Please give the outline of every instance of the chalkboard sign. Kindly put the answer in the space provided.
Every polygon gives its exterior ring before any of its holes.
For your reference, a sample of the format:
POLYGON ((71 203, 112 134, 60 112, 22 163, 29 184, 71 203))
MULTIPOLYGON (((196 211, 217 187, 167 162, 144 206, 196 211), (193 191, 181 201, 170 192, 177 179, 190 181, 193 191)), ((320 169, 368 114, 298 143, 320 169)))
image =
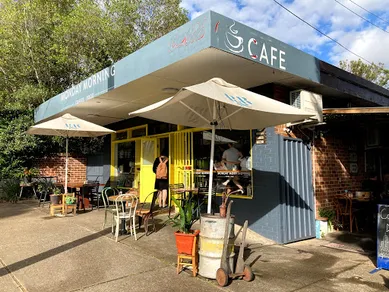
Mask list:
POLYGON ((377 233, 377 268, 389 270, 389 205, 378 205, 377 228, 378 228, 377 233))

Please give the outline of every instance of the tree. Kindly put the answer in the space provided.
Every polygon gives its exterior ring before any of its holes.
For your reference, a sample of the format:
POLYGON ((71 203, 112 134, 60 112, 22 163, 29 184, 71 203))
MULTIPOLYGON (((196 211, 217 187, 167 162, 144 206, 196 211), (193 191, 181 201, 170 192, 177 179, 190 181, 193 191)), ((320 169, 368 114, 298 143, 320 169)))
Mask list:
MULTIPOLYGON (((31 162, 33 158, 64 151, 62 138, 54 137, 29 136, 23 133, 33 124, 33 109, 46 100, 108 66, 181 25, 187 21, 187 12, 179 7, 180 0, 17 0, 0 0, 0 177, 12 174, 20 167, 31 162)), ((87 143, 97 144, 88 140, 77 141, 69 144, 70 151, 84 151, 89 148, 87 143)))
POLYGON ((385 88, 389 88, 389 70, 385 68, 383 63, 378 63, 378 65, 374 63, 370 64, 365 63, 360 59, 356 60, 351 60, 339 61, 340 68, 358 76, 370 81, 376 84, 385 88))

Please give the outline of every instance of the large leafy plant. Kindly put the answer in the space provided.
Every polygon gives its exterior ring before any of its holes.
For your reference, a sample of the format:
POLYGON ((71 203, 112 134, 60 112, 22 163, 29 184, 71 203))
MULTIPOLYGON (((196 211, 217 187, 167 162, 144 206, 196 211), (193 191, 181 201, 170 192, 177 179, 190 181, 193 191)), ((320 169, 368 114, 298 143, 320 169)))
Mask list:
POLYGON ((195 202, 193 202, 191 198, 182 200, 182 205, 173 195, 172 199, 174 203, 178 208, 179 210, 179 214, 170 220, 174 221, 173 222, 173 227, 178 227, 180 232, 188 234, 191 233, 190 230, 193 224, 196 219, 193 215, 193 211, 195 206, 195 202))

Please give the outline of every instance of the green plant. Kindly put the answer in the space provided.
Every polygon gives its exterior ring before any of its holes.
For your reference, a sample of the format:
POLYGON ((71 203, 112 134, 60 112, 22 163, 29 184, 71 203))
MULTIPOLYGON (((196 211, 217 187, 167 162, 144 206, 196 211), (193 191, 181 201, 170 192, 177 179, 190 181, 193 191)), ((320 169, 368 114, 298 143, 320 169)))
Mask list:
MULTIPOLYGON (((45 192, 50 193, 54 193, 55 189, 57 189, 52 181, 44 180, 42 180, 38 182, 37 191, 40 193, 45 192)), ((61 193, 59 189, 59 194, 61 193)))
POLYGON ((39 169, 34 167, 30 168, 25 167, 25 168, 20 169, 16 174, 15 176, 21 179, 26 179, 29 181, 31 181, 31 178, 39 175, 39 169))
POLYGON ((54 192, 52 193, 58 195, 62 193, 60 188, 56 187, 54 187, 52 191, 54 192))
POLYGON ((68 204, 74 204, 76 201, 76 197, 72 196, 66 196, 65 199, 65 203, 68 204))
POLYGON ((10 202, 15 203, 18 201, 19 197, 20 187, 20 183, 18 180, 12 179, 5 179, 0 182, 0 200, 2 200, 10 202))
POLYGON ((174 221, 173 222, 173 227, 177 227, 178 226, 180 232, 188 234, 190 233, 190 230, 193 224, 196 219, 193 215, 193 210, 196 202, 192 202, 191 198, 181 201, 183 202, 182 206, 180 203, 173 195, 172 199, 174 203, 178 208, 179 210, 179 214, 170 220, 174 221))
POLYGON ((334 209, 330 208, 319 208, 319 216, 327 218, 328 223, 330 226, 334 224, 335 219, 336 215, 336 211, 334 209))

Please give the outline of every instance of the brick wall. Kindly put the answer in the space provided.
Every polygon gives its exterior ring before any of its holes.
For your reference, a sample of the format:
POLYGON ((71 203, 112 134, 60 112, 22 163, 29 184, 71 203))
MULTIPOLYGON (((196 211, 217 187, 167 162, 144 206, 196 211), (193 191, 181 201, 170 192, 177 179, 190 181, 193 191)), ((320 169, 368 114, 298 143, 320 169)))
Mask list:
POLYGON ((316 203, 317 210, 321 207, 333 207, 336 194, 343 194, 345 190, 354 191, 360 190, 365 177, 364 170, 364 160, 363 139, 359 133, 352 132, 349 128, 344 130, 337 129, 337 131, 330 131, 323 136, 319 134, 314 141, 313 160, 316 203), (351 173, 351 164, 356 164, 359 169, 356 173, 351 173))
MULTIPOLYGON (((51 157, 46 157, 41 159, 37 161, 38 167, 42 176, 57 176, 59 181, 63 182, 65 174, 65 154, 51 157)), ((86 176, 87 158, 82 156, 69 155, 68 162, 68 181, 86 181, 86 176)))
POLYGON ((312 131, 308 130, 295 130, 288 133, 285 130, 285 125, 275 126, 275 132, 280 135, 296 138, 306 139, 310 138, 315 140, 312 149, 313 181, 314 185, 316 204, 316 210, 322 207, 333 207, 336 194, 343 194, 345 190, 354 191, 361 189, 362 183, 365 178, 364 167, 364 140, 363 131, 359 128, 338 124, 340 125, 332 125, 325 128, 317 128, 314 136, 312 131), (358 168, 357 173, 351 173, 351 163, 356 164, 358 168))

